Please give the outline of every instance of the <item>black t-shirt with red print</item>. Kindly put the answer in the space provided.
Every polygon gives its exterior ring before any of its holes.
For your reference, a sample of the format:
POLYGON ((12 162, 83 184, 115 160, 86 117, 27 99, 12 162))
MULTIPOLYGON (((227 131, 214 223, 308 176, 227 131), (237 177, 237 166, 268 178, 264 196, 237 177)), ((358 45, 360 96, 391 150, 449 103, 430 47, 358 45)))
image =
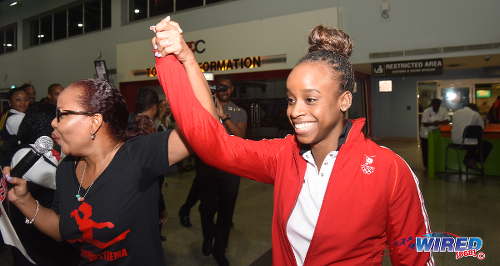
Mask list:
POLYGON ((56 176, 57 182, 57 188, 53 208, 60 216, 60 231, 62 238, 79 249, 81 258, 80 265, 128 265, 133 266, 164 265, 164 257, 160 239, 158 223, 159 177, 166 173, 168 168, 168 137, 171 131, 166 131, 149 135, 136 137, 127 141, 118 151, 108 166, 89 189, 88 193, 84 190, 80 190, 80 195, 85 195, 85 201, 79 202, 76 197, 79 185, 75 172, 75 166, 78 158, 68 156, 59 165, 56 176))

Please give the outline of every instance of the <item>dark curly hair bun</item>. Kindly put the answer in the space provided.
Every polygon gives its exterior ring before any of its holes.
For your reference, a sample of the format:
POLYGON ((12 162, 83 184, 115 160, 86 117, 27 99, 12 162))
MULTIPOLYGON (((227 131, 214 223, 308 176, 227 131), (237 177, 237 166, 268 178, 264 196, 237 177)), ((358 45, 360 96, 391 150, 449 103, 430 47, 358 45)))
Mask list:
POLYGON ((309 53, 320 50, 324 50, 332 52, 332 53, 342 55, 348 58, 351 56, 352 50, 352 43, 351 39, 348 34, 341 30, 327 27, 322 25, 317 25, 312 31, 309 36, 308 41, 310 46, 308 50, 309 53))

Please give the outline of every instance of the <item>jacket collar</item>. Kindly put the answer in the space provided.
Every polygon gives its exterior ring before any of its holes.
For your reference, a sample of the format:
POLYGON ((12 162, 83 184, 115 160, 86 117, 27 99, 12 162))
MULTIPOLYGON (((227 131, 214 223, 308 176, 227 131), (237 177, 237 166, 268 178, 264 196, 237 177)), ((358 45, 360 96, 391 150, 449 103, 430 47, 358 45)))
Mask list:
POLYGON ((358 119, 349 120, 352 122, 352 126, 347 135, 347 137, 344 143, 342 144, 346 144, 343 146, 349 146, 360 141, 365 138, 364 134, 363 134, 362 130, 365 124, 365 118, 356 118, 358 119))
MULTIPOLYGON (((339 140, 338 144, 337 151, 339 151, 342 145, 346 144, 346 141, 352 142, 362 136, 362 134, 361 130, 364 125, 365 121, 365 118, 360 118, 352 120, 347 120, 342 131, 341 135, 339 136, 339 140)), ((309 150, 310 150, 310 145, 307 145, 299 144, 300 149, 298 154, 302 155, 309 150)))

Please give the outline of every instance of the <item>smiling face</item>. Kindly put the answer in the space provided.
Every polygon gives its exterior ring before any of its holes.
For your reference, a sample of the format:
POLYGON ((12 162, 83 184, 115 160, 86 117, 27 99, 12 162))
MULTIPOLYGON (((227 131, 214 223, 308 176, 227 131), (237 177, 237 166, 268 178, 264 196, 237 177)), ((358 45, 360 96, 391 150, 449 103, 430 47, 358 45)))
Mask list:
POLYGON ((341 82, 338 75, 332 71, 330 66, 325 63, 320 61, 315 62, 302 62, 293 69, 287 80, 287 92, 288 102, 287 115, 291 124, 294 127, 297 139, 300 143, 313 146, 319 144, 325 144, 328 146, 336 144, 343 127, 344 112, 351 106, 352 94, 347 91, 340 93, 341 82))
POLYGON ((30 103, 34 103, 36 100, 36 89, 35 91, 34 87, 30 86, 30 87, 25 88, 25 90, 28 96, 28 101, 29 99, 30 103))
MULTIPOLYGON (((90 136, 94 131, 93 116, 85 115, 80 115, 68 114, 60 117, 60 122, 57 121, 57 117, 53 119, 51 124, 54 129, 52 136, 54 139, 61 147, 62 153, 80 156, 88 150, 91 143, 92 142, 90 136)), ((57 100, 57 107, 63 114, 65 110, 78 111, 87 111, 78 102, 81 92, 80 88, 70 86, 62 91, 57 100)))
POLYGON ((10 99, 10 104, 11 108, 15 110, 20 112, 25 113, 28 108, 29 104, 29 101, 28 96, 26 92, 22 90, 19 90, 12 95, 10 99))
POLYGON ((217 91, 216 94, 217 98, 222 102, 226 102, 230 101, 231 96, 234 90, 234 87, 231 81, 229 80, 223 79, 219 81, 219 83, 228 87, 228 89, 223 91, 217 91))

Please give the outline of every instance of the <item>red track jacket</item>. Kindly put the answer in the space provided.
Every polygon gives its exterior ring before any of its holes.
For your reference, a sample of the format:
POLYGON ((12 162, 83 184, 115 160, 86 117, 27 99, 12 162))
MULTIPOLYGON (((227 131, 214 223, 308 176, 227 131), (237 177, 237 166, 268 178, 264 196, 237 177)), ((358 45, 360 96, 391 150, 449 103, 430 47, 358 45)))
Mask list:
MULTIPOLYGON (((345 143, 341 146, 327 187, 315 230, 307 254, 304 265, 382 265, 384 248, 389 248, 393 265, 432 265, 433 261, 429 253, 417 253, 413 247, 415 237, 431 232, 422 196, 419 190, 417 179, 404 160, 390 150, 379 146, 370 140, 365 138, 361 130, 364 124, 364 119, 354 120, 345 143)), ((228 135, 221 123, 212 117, 200 104, 195 97, 183 67, 174 56, 158 59, 156 64, 160 82, 168 97, 173 114, 182 134, 199 157, 208 164, 229 172, 261 182, 274 184, 274 211, 272 225, 272 239, 273 265, 297 265, 286 232, 287 222, 295 205, 304 180, 306 162, 300 154, 299 144, 294 136, 290 135, 282 139, 254 141, 228 135)))

